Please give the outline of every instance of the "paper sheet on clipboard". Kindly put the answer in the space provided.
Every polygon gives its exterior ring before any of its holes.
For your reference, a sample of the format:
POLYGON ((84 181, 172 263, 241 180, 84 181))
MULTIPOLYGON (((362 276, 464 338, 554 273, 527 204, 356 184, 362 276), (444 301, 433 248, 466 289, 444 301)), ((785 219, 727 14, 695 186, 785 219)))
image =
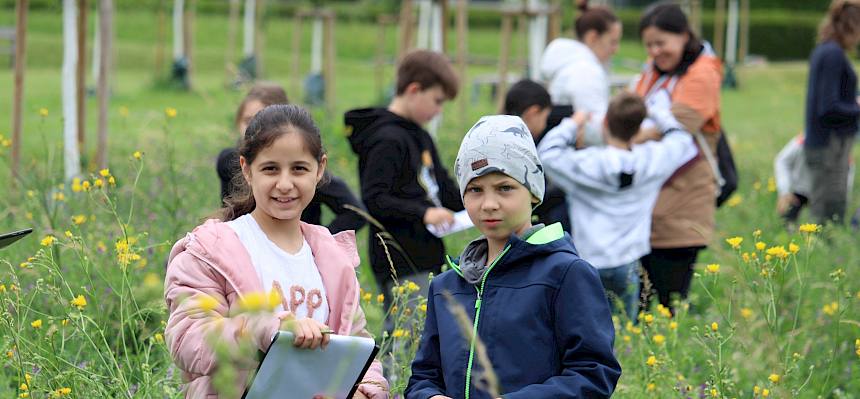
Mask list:
POLYGON ((437 237, 441 238, 448 235, 465 230, 474 226, 467 212, 465 210, 454 213, 454 221, 448 226, 444 228, 438 228, 434 225, 426 225, 428 230, 437 237))

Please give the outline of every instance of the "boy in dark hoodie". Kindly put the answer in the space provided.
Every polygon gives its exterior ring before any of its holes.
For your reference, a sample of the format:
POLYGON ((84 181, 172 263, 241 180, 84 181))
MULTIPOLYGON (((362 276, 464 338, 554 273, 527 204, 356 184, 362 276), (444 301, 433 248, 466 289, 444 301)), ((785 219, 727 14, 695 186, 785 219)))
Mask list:
POLYGON ((467 245, 457 263, 449 259, 450 270, 434 278, 430 286, 424 330, 405 394, 407 399, 474 398, 607 398, 612 394, 622 370, 613 353, 614 329, 608 304, 597 271, 587 262, 581 259, 559 223, 531 226, 531 210, 543 200, 545 188, 543 170, 533 141, 521 119, 516 116, 485 116, 473 126, 463 140, 457 158, 455 172, 465 207, 471 220, 484 235, 467 245), (499 386, 489 388, 484 377, 488 373, 476 350, 476 338, 482 342, 499 386), (462 326, 454 312, 459 307, 472 325, 462 326))
MULTIPOLYGON (((453 222, 453 212, 463 209, 456 185, 442 166, 432 138, 421 126, 434 118, 441 110, 443 102, 455 98, 458 90, 458 79, 448 60, 442 54, 424 50, 408 53, 401 61, 397 71, 396 95, 388 107, 351 110, 345 114, 345 122, 353 151, 359 156, 359 174, 362 199, 368 211, 392 236, 386 242, 387 252, 376 235, 381 230, 370 224, 369 252, 370 262, 380 289, 388 295, 393 284, 390 264, 392 264, 400 281, 408 279, 423 287, 427 287, 429 272, 438 273, 444 261, 444 246, 442 241, 427 230, 427 225, 443 227, 453 222)), ((386 294, 386 305, 390 301, 386 294)))

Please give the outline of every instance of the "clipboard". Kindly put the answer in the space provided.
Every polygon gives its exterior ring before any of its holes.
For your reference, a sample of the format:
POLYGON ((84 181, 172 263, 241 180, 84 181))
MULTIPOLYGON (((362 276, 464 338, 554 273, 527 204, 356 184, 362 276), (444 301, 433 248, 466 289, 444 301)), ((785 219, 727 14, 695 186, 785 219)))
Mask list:
POLYGON ((16 241, 31 233, 33 228, 27 228, 20 230, 11 232, 0 235, 0 249, 4 248, 10 245, 16 241))
POLYGON ((293 346, 294 334, 286 331, 277 331, 257 369, 254 379, 243 394, 242 399, 281 398, 312 399, 316 394, 337 399, 349 399, 354 394, 362 378, 374 360, 379 348, 371 338, 337 335, 332 335, 326 349, 300 349, 293 346))

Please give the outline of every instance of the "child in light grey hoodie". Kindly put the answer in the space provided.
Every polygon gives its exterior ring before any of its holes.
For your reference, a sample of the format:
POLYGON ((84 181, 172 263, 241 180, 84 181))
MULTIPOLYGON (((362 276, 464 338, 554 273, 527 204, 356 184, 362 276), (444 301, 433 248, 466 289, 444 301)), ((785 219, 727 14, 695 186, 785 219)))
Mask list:
POLYGON ((699 154, 692 137, 671 114, 668 94, 664 91, 651 97, 646 112, 646 104, 637 94, 621 93, 610 101, 604 124, 604 139, 607 145, 577 150, 573 147, 585 117, 579 112, 550 131, 539 145, 538 151, 546 172, 566 193, 572 227, 573 241, 581 256, 597 268, 605 289, 615 294, 623 303, 629 317, 634 319, 638 311, 639 258, 650 253, 650 234, 652 211, 661 187, 677 169, 699 154), (636 144, 631 142, 647 114, 663 134, 662 140, 636 144))

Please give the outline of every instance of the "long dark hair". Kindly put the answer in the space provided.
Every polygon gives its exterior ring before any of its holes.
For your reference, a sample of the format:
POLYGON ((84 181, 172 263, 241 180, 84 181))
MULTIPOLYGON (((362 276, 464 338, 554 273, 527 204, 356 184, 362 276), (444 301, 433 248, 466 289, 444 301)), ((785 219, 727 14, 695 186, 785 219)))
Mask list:
POLYGON ((687 69, 699 56, 703 47, 702 43, 692 30, 685 14, 677 4, 669 3, 658 3, 647 8, 640 20, 639 29, 639 36, 641 37, 644 30, 650 27, 655 27, 660 30, 677 34, 687 34, 689 38, 684 48, 680 63, 671 71, 663 71, 654 66, 660 73, 681 74, 685 73, 687 69))
MULTIPOLYGON (((325 151, 323 147, 319 130, 308 111, 298 105, 274 104, 266 107, 254 116, 238 146, 238 154, 245 159, 247 165, 251 165, 259 153, 280 137, 291 132, 295 132, 303 139, 306 150, 315 158, 318 163, 322 161, 325 151)), ((234 175, 233 184, 236 189, 225 200, 225 206, 222 210, 221 219, 225 221, 233 220, 254 210, 256 203, 251 189, 245 180, 243 173, 234 175)))
POLYGON ((819 26, 818 39, 819 43, 830 40, 834 40, 845 50, 849 50, 849 46, 857 44, 848 42, 857 36, 860 29, 860 1, 854 0, 833 0, 827 14, 819 26))
POLYGON ((594 7, 589 7, 587 0, 579 0, 576 5, 581 14, 575 19, 574 27, 577 39, 582 40, 588 31, 594 30, 598 35, 602 35, 609 30, 612 24, 619 21, 618 17, 607 7, 600 6, 594 7))

